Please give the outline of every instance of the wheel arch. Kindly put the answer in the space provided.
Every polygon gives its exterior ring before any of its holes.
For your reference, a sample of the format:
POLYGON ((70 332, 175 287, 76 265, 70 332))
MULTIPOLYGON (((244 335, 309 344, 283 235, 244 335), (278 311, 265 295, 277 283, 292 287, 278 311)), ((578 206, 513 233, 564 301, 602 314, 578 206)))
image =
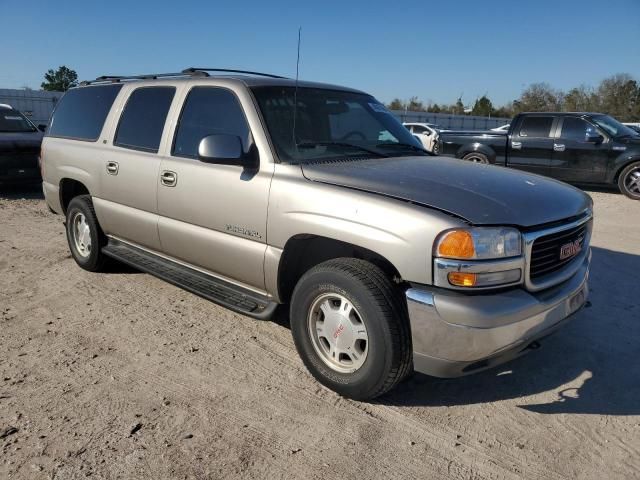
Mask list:
POLYGON ((64 177, 59 181, 59 195, 60 205, 62 209, 62 213, 66 215, 67 208, 72 199, 80 195, 90 195, 90 192, 84 183, 74 178, 64 177))
POLYGON ((304 273, 315 266, 328 260, 344 257, 357 258, 368 261, 377 266, 390 278, 400 282, 401 278, 399 271, 389 260, 379 253, 357 245, 332 238, 310 234, 297 234, 287 240, 278 264, 277 283, 279 301, 284 303, 289 302, 294 288, 304 273))
POLYGON ((636 155, 624 158, 616 162, 616 166, 614 170, 614 174, 611 179, 611 183, 615 184, 617 185, 621 172, 627 167, 631 164, 636 162, 640 162, 640 155, 636 155))

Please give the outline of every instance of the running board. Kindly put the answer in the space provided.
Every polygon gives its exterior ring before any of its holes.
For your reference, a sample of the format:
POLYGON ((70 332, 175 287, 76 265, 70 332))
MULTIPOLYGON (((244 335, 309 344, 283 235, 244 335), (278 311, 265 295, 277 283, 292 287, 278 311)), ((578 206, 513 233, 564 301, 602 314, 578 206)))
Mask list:
POLYGON ((132 267, 150 274, 188 291, 236 312, 255 318, 265 320, 269 319, 277 308, 277 303, 264 296, 199 271, 109 237, 108 244, 101 249, 104 254, 132 267))

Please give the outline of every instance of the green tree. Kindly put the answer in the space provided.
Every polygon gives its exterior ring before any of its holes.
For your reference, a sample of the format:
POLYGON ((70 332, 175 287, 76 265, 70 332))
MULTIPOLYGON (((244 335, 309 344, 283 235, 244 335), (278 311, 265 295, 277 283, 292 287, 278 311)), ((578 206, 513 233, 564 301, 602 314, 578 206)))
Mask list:
POLYGON ((434 113, 441 113, 442 111, 441 107, 436 103, 429 107, 428 111, 434 113))
POLYGON ((493 105, 490 99, 485 95, 476 100, 471 113, 471 114, 477 116, 491 116, 493 112, 493 105))
POLYGON ((461 98, 462 97, 458 98, 456 104, 451 107, 451 113, 458 115, 462 115, 464 114, 464 110, 465 108, 461 98))
POLYGON ((48 91, 59 91, 63 92, 68 90, 70 88, 77 86, 77 73, 73 70, 65 66, 61 66, 55 71, 51 68, 44 76, 46 81, 41 84, 41 89, 48 91))
POLYGON ((531 85, 525 89, 518 100, 514 101, 514 108, 517 113, 527 111, 533 112, 548 111, 559 111, 561 108, 563 95, 561 91, 555 90, 547 83, 536 83, 531 85))
POLYGON ((597 110, 597 99, 593 91, 588 86, 582 85, 572 89, 564 96, 563 103, 563 110, 572 112, 597 110))
POLYGON ((410 111, 426 111, 426 108, 423 102, 418 99, 418 97, 414 96, 409 99, 409 101, 406 106, 406 109, 410 111))
POLYGON ((394 98, 386 107, 390 110, 403 110, 405 109, 405 105, 403 101, 398 98, 394 98))
POLYGON ((606 113, 616 118, 621 121, 637 121, 640 117, 640 88, 636 80, 627 74, 617 74, 603 80, 597 88, 598 108, 601 112, 606 113))

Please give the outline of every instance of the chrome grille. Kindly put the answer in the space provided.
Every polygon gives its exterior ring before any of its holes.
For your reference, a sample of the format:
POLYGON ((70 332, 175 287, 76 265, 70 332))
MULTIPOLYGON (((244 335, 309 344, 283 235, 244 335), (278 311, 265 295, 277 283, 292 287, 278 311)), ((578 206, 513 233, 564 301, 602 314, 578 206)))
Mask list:
POLYGON ((530 279, 534 280, 559 270, 572 261, 585 248, 588 234, 587 228, 588 224, 583 224, 568 230, 545 236, 539 238, 534 241, 531 252, 530 279), (563 258, 562 251, 562 247, 570 244, 580 246, 580 250, 563 258))
POLYGON ((592 212, 589 210, 577 220, 570 221, 565 224, 530 232, 524 234, 526 260, 525 275, 525 287, 531 291, 537 291, 552 287, 568 279, 578 270, 589 254, 589 246, 593 222, 592 212))

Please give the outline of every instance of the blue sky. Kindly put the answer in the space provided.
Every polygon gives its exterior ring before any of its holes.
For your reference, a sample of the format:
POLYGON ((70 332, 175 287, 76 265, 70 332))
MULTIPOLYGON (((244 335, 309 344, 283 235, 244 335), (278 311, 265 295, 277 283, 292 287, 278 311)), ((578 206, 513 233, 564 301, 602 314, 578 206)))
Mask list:
POLYGON ((416 95, 424 100, 452 103, 461 93, 466 104, 486 92, 498 106, 518 96, 527 84, 545 81, 562 90, 581 84, 594 85, 608 75, 625 71, 640 79, 640 0, 432 1, 399 2, 366 0, 349 1, 289 2, 245 0, 241 2, 199 1, 164 2, 141 0, 98 2, 0 0, 1 37, 0 48, 0 88, 39 87, 45 70, 64 64, 77 71, 81 80, 105 74, 127 74, 175 71, 188 66, 231 67, 295 76, 297 28, 302 26, 301 79, 343 84, 364 90, 384 101, 416 95))

